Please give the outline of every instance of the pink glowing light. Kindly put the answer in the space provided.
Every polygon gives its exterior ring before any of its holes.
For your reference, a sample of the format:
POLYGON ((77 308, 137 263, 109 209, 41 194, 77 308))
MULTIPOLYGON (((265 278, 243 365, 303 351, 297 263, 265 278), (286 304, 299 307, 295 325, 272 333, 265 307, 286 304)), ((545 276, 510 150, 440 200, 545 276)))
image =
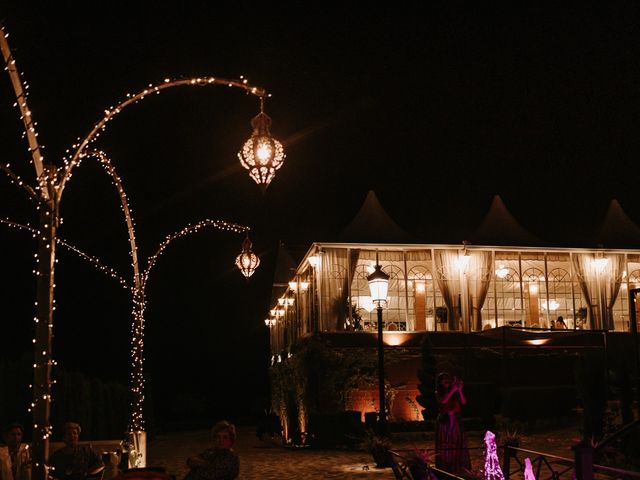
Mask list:
POLYGON ((484 437, 485 447, 485 462, 483 470, 485 480, 504 480, 504 476, 500 466, 497 451, 495 436, 491 431, 487 431, 484 437))

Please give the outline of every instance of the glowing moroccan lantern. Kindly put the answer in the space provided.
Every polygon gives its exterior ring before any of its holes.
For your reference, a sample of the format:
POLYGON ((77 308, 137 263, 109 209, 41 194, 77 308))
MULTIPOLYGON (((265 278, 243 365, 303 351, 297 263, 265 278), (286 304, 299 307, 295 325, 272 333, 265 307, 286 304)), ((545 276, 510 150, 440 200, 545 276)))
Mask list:
POLYGON ((236 258, 235 263, 238 268, 241 272, 247 279, 251 277, 260 264, 260 261, 257 255, 251 250, 252 244, 248 236, 243 240, 242 251, 236 258))
POLYGON ((274 178, 276 172, 283 164, 285 156, 282 144, 277 140, 272 137, 270 133, 271 119, 263 110, 263 98, 261 98, 261 104, 260 113, 252 119, 251 124, 253 131, 252 135, 244 144, 238 155, 240 162, 245 169, 249 170, 249 174, 254 181, 264 190, 274 178))

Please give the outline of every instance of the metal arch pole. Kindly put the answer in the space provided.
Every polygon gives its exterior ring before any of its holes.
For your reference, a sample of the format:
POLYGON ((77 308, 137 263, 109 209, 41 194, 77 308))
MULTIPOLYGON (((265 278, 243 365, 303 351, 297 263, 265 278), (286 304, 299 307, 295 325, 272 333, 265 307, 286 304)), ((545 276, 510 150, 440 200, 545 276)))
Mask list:
MULTIPOLYGON (((229 80, 213 77, 201 77, 178 80, 167 79, 161 84, 149 87, 136 95, 130 96, 116 107, 106 111, 105 117, 95 125, 88 135, 78 144, 74 154, 61 170, 59 174, 55 164, 45 164, 40 151, 34 124, 26 100, 26 96, 7 41, 4 28, 0 28, 0 46, 13 87, 24 126, 39 186, 38 193, 41 199, 40 212, 40 229, 38 239, 38 268, 36 301, 37 305, 37 320, 35 340, 35 361, 32 411, 34 424, 33 457, 34 463, 33 476, 34 480, 43 480, 47 479, 46 462, 49 450, 51 391, 51 368, 53 364, 51 347, 53 323, 55 274, 55 249, 59 216, 59 206, 64 189, 73 169, 80 161, 88 146, 105 127, 107 122, 125 107, 140 100, 149 95, 171 87, 183 85, 203 86, 210 85, 224 85, 243 89, 248 93, 264 98, 267 94, 263 88, 249 86, 246 81, 229 80)), ((139 305, 133 309, 140 314, 140 318, 134 319, 133 331, 143 332, 143 320, 144 302, 139 272, 134 272, 134 304, 139 305)), ((138 392, 142 399, 144 393, 138 392)))

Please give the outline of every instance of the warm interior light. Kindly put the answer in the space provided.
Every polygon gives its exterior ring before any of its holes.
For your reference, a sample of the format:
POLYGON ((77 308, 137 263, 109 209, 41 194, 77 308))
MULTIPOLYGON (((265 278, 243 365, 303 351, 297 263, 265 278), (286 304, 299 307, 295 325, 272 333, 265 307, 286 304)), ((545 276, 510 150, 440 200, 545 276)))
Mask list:
POLYGON ((264 320, 266 326, 271 327, 275 326, 276 322, 276 319, 272 318, 268 318, 264 320))
POLYGON ((302 291, 306 291, 307 290, 309 286, 309 282, 305 281, 301 281, 300 284, 300 288, 302 291))
POLYGON ((461 272, 465 272, 470 262, 470 256, 467 252, 465 254, 458 257, 455 262, 457 267, 461 272))
POLYGON ((592 264, 597 273, 601 273, 607 266, 609 262, 609 259, 605 257, 601 257, 593 260, 592 264))
POLYGON ((554 299, 550 299, 548 303, 548 305, 546 300, 541 301, 541 305, 543 309, 547 309, 551 311, 553 311, 557 310, 560 306, 559 302, 558 302, 554 299))
POLYGON ((500 264, 496 270, 495 271, 496 274, 499 278, 504 279, 507 275, 509 271, 509 270, 504 264, 500 264))
POLYGON ((415 281, 415 291, 418 293, 424 293, 425 291, 425 286, 424 282, 420 281, 415 281))
POLYGON ((532 294, 537 294, 539 290, 538 285, 535 283, 530 283, 529 286, 529 293, 532 294))
POLYGON ((294 281, 291 281, 287 284, 289 284, 289 288, 293 291, 297 291, 298 286, 298 282, 294 281))
POLYGON ((292 297, 288 297, 287 296, 286 301, 287 306, 292 306, 294 303, 294 298, 292 297))
POLYGON ((278 299, 278 305, 282 306, 285 305, 286 301, 287 300, 283 297, 279 298, 278 299))

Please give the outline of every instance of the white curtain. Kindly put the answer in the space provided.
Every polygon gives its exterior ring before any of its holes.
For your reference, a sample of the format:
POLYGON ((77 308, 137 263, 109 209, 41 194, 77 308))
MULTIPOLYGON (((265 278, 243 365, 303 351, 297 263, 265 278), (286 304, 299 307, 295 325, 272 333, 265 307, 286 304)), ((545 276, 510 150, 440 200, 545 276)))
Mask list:
POLYGON ((321 298, 320 331, 331 331, 342 330, 345 318, 348 313, 348 307, 345 297, 345 284, 347 277, 347 249, 332 249, 325 249, 321 257, 320 281, 321 283, 321 298))
POLYGON ((623 254, 611 254, 606 257, 609 260, 600 278, 601 282, 601 287, 604 293, 606 301, 606 308, 604 311, 603 327, 607 329, 614 330, 615 329, 613 313, 613 308, 618 296, 623 279, 622 276, 625 269, 625 259, 623 254))
POLYGON ((589 316, 591 320, 591 328, 600 330, 601 326, 600 316, 598 310, 598 300, 597 285, 595 277, 595 271, 592 267, 596 257, 592 254, 575 253, 573 257, 574 272, 584 298, 589 310, 589 316))
POLYGON ((581 289, 589 308, 591 316, 591 329, 614 329, 613 307, 618 296, 622 281, 622 277, 625 266, 625 259, 623 254, 609 254, 599 257, 592 253, 586 254, 573 254, 575 273, 581 289))
POLYGON ((460 327, 460 293, 461 289, 460 280, 460 273, 458 265, 458 261, 459 255, 457 250, 435 250, 434 257, 436 272, 435 279, 448 311, 448 324, 449 330, 458 330, 460 327))
POLYGON ((489 251, 474 251, 470 253, 470 259, 466 274, 469 296, 469 304, 471 307, 471 329, 477 331, 482 330, 482 320, 481 311, 485 301, 493 275, 492 260, 492 253, 489 251))

